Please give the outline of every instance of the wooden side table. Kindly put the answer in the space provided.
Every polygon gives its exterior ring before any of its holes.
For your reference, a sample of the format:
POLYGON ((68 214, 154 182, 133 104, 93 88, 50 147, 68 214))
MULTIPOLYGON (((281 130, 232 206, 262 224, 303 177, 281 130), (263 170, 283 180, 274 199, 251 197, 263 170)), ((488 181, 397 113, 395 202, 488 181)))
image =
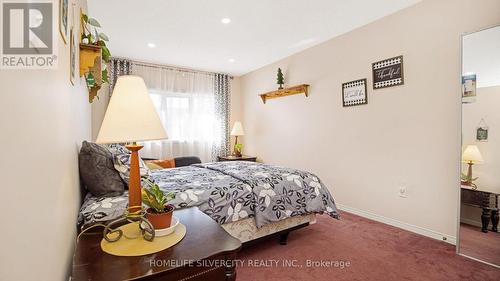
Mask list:
POLYGON ((234 281, 236 277, 236 264, 235 260, 237 251, 241 248, 241 242, 231 236, 213 220, 195 207, 174 211, 174 216, 179 218, 180 222, 186 226, 187 232, 182 241, 170 248, 154 254, 136 257, 121 257, 108 254, 102 251, 100 247, 100 242, 102 238, 102 232, 82 235, 75 251, 72 269, 71 280, 91 280, 95 281, 104 280, 128 280, 132 279, 149 280, 187 280, 191 281, 212 280, 219 280, 234 281))
POLYGON ((219 162, 224 161, 245 161, 256 162, 256 158, 258 157, 248 156, 243 155, 240 157, 235 156, 229 155, 231 156, 218 156, 218 160, 219 162))
POLYGON ((494 232, 498 232, 499 216, 499 204, 498 199, 500 195, 495 193, 480 190, 462 186, 461 189, 461 203, 467 205, 483 209, 482 210, 481 218, 482 226, 482 232, 487 233, 489 224, 491 219, 492 229, 490 229, 494 232))

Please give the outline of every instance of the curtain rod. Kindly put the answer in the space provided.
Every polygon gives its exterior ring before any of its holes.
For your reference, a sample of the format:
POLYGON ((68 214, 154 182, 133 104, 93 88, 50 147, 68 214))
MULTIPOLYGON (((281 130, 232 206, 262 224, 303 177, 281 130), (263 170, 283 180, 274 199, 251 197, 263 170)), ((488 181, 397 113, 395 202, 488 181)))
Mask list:
MULTIPOLYGON (((197 70, 186 68, 179 67, 166 65, 151 63, 140 61, 135 60, 123 57, 112 57, 112 58, 128 60, 132 62, 131 63, 136 65, 149 67, 163 69, 181 72, 192 73, 207 74, 214 75, 212 74, 217 74, 219 73, 206 71, 197 70)), ((231 75, 228 75, 230 79, 231 79, 235 78, 231 75)))

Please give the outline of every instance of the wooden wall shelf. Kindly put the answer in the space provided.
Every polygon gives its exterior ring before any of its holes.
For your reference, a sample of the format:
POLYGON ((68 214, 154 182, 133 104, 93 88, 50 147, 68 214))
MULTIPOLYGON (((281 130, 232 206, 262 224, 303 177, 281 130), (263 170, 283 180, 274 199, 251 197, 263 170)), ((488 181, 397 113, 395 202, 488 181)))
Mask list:
POLYGON ((81 43, 79 47, 80 47, 80 76, 84 76, 88 71, 89 73, 89 69, 97 65, 100 70, 101 61, 102 57, 101 52, 101 47, 99 46, 81 43))
POLYGON ((279 98, 281 97, 298 94, 305 94, 306 98, 308 95, 308 89, 309 85, 307 84, 301 84, 303 85, 299 85, 269 92, 262 94, 260 94, 260 96, 264 104, 265 104, 267 99, 279 98))

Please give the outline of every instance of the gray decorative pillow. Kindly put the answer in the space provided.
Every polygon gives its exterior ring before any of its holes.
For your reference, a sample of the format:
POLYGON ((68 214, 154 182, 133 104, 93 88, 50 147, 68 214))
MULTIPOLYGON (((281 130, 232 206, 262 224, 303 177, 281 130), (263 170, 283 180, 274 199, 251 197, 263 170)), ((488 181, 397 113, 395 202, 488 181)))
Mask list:
MULTIPOLYGON (((130 169, 131 152, 124 146, 120 144, 111 144, 107 146, 113 155, 114 168, 118 171, 120 176, 126 184, 128 189, 130 169)), ((139 166, 140 170, 141 180, 147 179, 151 180, 150 175, 150 171, 144 161, 139 157, 139 166)))
POLYGON ((125 185, 119 174, 115 169, 113 163, 113 155, 107 148, 98 144, 84 141, 79 154, 79 169, 81 178, 87 190, 95 196, 116 196, 122 194, 125 189, 125 185))

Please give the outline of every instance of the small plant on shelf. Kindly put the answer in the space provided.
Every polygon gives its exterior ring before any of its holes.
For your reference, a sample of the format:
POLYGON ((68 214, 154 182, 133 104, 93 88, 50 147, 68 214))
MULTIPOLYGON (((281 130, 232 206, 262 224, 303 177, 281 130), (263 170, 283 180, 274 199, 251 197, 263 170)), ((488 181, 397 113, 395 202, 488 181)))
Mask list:
POLYGON ((284 79, 284 78, 281 68, 278 68, 277 77, 277 83, 279 86, 278 90, 279 89, 283 89, 284 79))
POLYGON ((95 19, 90 17, 82 13, 81 18, 82 33, 81 38, 81 49, 89 49, 94 51, 99 50, 100 55, 96 56, 94 54, 94 59, 91 59, 90 64, 84 74, 87 86, 89 89, 89 101, 92 102, 95 96, 97 98, 97 92, 103 83, 109 83, 108 72, 105 65, 102 67, 102 61, 108 64, 111 57, 111 54, 106 44, 109 40, 107 35, 99 31, 101 27, 100 23, 95 19))
POLYGON ((172 214, 174 210, 174 206, 167 203, 175 198, 175 192, 170 192, 166 194, 162 192, 159 186, 155 183, 149 180, 146 180, 147 187, 143 187, 141 192, 142 194, 142 202, 149 207, 146 211, 146 217, 151 223, 156 230, 160 229, 164 229, 170 227, 171 222, 172 218, 172 214))

